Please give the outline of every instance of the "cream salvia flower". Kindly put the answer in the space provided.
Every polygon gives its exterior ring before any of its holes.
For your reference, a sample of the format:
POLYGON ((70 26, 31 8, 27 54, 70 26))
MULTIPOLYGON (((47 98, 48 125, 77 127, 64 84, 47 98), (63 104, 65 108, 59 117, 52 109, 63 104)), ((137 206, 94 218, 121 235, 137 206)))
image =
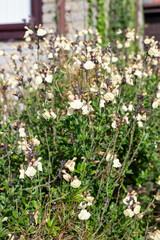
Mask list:
POLYGON ((135 38, 135 31, 133 29, 132 31, 128 31, 126 35, 126 36, 129 41, 133 41, 135 38))
POLYGON ((48 73, 45 79, 46 82, 51 83, 53 79, 53 77, 50 73, 50 76, 48 73))
POLYGON ((99 106, 100 108, 104 108, 105 106, 105 101, 106 100, 102 99, 101 98, 99 106))
POLYGON ((48 59, 53 59, 53 53, 50 52, 48 55, 48 59))
POLYGON ((20 174, 19 178, 22 179, 24 179, 25 175, 25 170, 23 169, 23 165, 20 166, 21 169, 19 170, 20 174))
POLYGON ((149 238, 153 240, 160 240, 160 231, 158 230, 154 231, 156 232, 150 233, 149 234, 149 238))
POLYGON ((90 70, 94 68, 95 66, 95 64, 91 61, 87 61, 84 65, 84 67, 86 70, 90 70))
POLYGON ((11 58, 14 60, 19 60, 19 56, 15 54, 13 54, 11 58))
POLYGON ((125 211, 124 209, 124 214, 125 216, 129 216, 131 219, 134 215, 134 212, 130 209, 126 209, 125 211))
POLYGON ((53 93, 49 91, 46 93, 47 100, 48 99, 52 99, 53 97, 53 93))
POLYGON ((142 117, 138 112, 137 118, 136 116, 137 121, 140 121, 142 117))
POLYGON ((157 184, 160 185, 160 180, 159 181, 158 179, 157 184))
POLYGON ((89 110, 87 105, 86 105, 82 107, 82 115, 88 115, 89 114, 89 110))
POLYGON ((33 68, 34 70, 38 70, 38 64, 36 62, 33 66, 33 68))
POLYGON ((160 194, 158 192, 155 197, 156 200, 159 201, 160 201, 160 194))
POLYGON ((129 124, 129 121, 127 115, 122 118, 127 122, 125 123, 129 124))
POLYGON ((82 113, 83 115, 87 115, 91 112, 94 111, 91 105, 90 106, 91 102, 90 100, 89 103, 83 106, 82 109, 82 113))
POLYGON ((115 158, 113 161, 113 167, 118 168, 122 166, 122 164, 120 163, 118 158, 115 158))
POLYGON ((111 125, 114 130, 117 126, 116 125, 116 121, 113 121, 111 125))
POLYGON ((71 181, 71 175, 67 173, 65 173, 64 175, 63 173, 63 178, 68 182, 70 179, 71 181))
POLYGON ((38 146, 40 143, 40 141, 35 137, 36 138, 32 138, 32 143, 35 145, 33 146, 38 146))
POLYGON ((133 211, 134 211, 134 214, 139 214, 140 212, 141 206, 140 205, 136 205, 133 211))
POLYGON ((69 174, 64 170, 62 170, 64 180, 65 179, 68 183, 69 181, 69 180, 73 179, 72 178, 70 174, 69 174))
POLYGON ((153 109, 154 108, 158 108, 158 107, 160 104, 160 99, 157 100, 157 98, 152 104, 153 109))
POLYGON ((25 173, 28 177, 32 177, 35 176, 36 173, 36 169, 32 166, 28 166, 27 171, 26 169, 25 173))
POLYGON ((103 82, 101 82, 100 89, 102 90, 106 89, 105 90, 107 89, 107 84, 103 82))
POLYGON ((3 56, 4 54, 4 50, 0 50, 0 56, 3 56))
POLYGON ((145 44, 150 44, 151 41, 147 36, 144 41, 145 44))
POLYGON ((123 203, 129 206, 133 205, 133 203, 137 203, 137 197, 134 195, 127 194, 127 196, 123 199, 123 203))
POLYGON ((87 206, 86 201, 85 203, 84 201, 80 203, 78 207, 80 209, 85 209, 87 206))
POLYGON ((145 113, 141 116, 141 120, 146 121, 147 117, 146 113, 145 113))
POLYGON ((37 35, 41 37, 47 34, 47 31, 43 29, 40 28, 39 30, 38 28, 37 35))
POLYGON ((130 186, 128 189, 129 190, 126 197, 123 199, 123 203, 129 206, 128 207, 125 211, 124 209, 124 213, 126 216, 133 217, 135 215, 139 215, 140 213, 140 211, 141 207, 137 201, 136 193, 137 194, 130 186))
POLYGON ((122 107, 122 109, 125 113, 128 109, 124 104, 122 107))
POLYGON ((117 29, 119 30, 115 33, 118 35, 122 34, 122 30, 121 29, 117 29))
POLYGON ((51 116, 49 112, 45 109, 43 110, 45 111, 42 115, 46 120, 50 119, 51 116))
POLYGON ((75 100, 74 101, 70 103, 70 107, 73 109, 77 110, 82 108, 83 104, 83 102, 79 99, 75 100))
POLYGON ((19 146, 19 148, 18 146, 19 150, 21 150, 25 151, 28 147, 28 146, 27 142, 24 138, 21 143, 20 141, 18 142, 19 146))
POLYGON ((65 168, 68 168, 70 172, 73 172, 75 167, 75 162, 73 160, 69 160, 65 163, 64 167, 65 165, 65 168))
POLYGON ((58 118, 57 117, 57 116, 51 108, 50 110, 50 114, 53 118, 54 119, 58 118))
POLYGON ((114 63, 118 61, 118 58, 113 56, 112 59, 113 64, 114 63))
POLYGON ((99 88, 98 90, 98 87, 96 83, 92 85, 90 89, 91 92, 98 92, 99 88))
POLYGON ((115 84, 113 85, 120 84, 122 80, 122 76, 118 75, 120 74, 114 74, 116 75, 112 74, 112 82, 115 84))
POLYGON ((142 72, 138 70, 136 70, 134 74, 135 75, 139 78, 142 78, 142 72))
POLYGON ((88 206, 91 206, 93 203, 94 199, 95 198, 89 195, 88 194, 85 198, 86 199, 84 200, 88 202, 88 206))
POLYGON ((19 177, 20 179, 24 179, 25 171, 24 169, 20 169, 19 172, 20 170, 20 176, 19 177))
POLYGON ((69 116, 73 115, 74 109, 70 107, 67 109, 67 115, 69 116))
POLYGON ((73 63, 73 66, 79 68, 81 64, 81 60, 80 62, 77 58, 73 57, 73 59, 77 60, 73 63))
POLYGON ((123 200, 123 203, 127 205, 131 205, 129 204, 130 202, 130 196, 127 195, 123 200))
POLYGON ((82 209, 78 215, 78 218, 81 220, 88 220, 90 218, 91 214, 88 212, 86 211, 88 210, 82 209))
POLYGON ((156 46, 152 46, 149 50, 148 53, 150 56, 159 57, 159 51, 156 46))
POLYGON ((128 109, 129 111, 133 111, 134 108, 132 103, 130 103, 128 107, 128 109))
POLYGON ((117 42, 117 48, 120 49, 124 46, 119 42, 117 42))
POLYGON ((19 136, 21 137, 25 137, 26 136, 25 129, 23 128, 19 128, 19 136))
POLYGON ((138 121, 138 123, 137 121, 138 127, 142 128, 143 126, 143 125, 142 121, 138 121))
POLYGON ((106 156, 106 161, 108 161, 112 160, 114 156, 113 155, 111 151, 109 151, 106 156))
POLYGON ((41 76, 37 76, 35 79, 35 83, 36 85, 40 85, 42 82, 43 81, 41 76))
POLYGON ((37 167, 38 171, 43 171, 42 167, 42 163, 39 161, 42 160, 41 156, 40 158, 39 156, 38 160, 37 160, 33 163, 33 167, 37 167))
POLYGON ((105 94, 104 97, 104 98, 107 102, 115 100, 114 99, 114 95, 110 92, 109 92, 105 94))
POLYGON ((109 63, 107 62, 103 63, 102 62, 102 67, 104 70, 108 69, 108 67, 109 63))
POLYGON ((37 167, 38 171, 43 171, 42 168, 42 163, 38 161, 37 167))
POLYGON ((158 91, 156 95, 158 99, 159 97, 160 99, 160 91, 158 91))
POLYGON ((23 38, 28 38, 30 34, 31 36, 33 33, 33 31, 26 26, 24 27, 27 31, 25 33, 23 38))
POLYGON ((68 100, 72 102, 73 100, 74 102, 75 97, 69 90, 68 95, 68 100))
POLYGON ((81 186, 81 181, 76 178, 78 177, 75 176, 73 181, 71 182, 71 186, 74 188, 79 188, 80 184, 81 186))
POLYGON ((128 41, 126 41, 124 45, 125 49, 126 48, 130 47, 130 42, 128 41))
POLYGON ((8 217, 4 217, 2 220, 2 222, 8 221, 8 217))

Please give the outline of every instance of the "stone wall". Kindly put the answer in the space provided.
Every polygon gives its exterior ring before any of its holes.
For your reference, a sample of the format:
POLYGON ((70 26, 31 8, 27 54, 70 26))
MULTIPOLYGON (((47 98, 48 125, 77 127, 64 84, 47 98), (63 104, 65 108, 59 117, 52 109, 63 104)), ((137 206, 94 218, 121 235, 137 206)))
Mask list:
POLYGON ((56 0, 42 0, 42 23, 45 27, 50 28, 54 28, 56 31, 56 22, 55 20, 57 12, 56 0))
MULTIPOLYGON (((83 29, 88 27, 88 0, 65 0, 65 28, 67 37, 72 39, 73 38, 76 31, 77 30, 83 29)), ((56 19, 58 14, 57 11, 57 0, 42 0, 42 23, 44 27, 51 28, 55 31, 57 31, 57 26, 56 19)), ((93 25, 96 26, 96 17, 97 13, 96 6, 96 0, 93 0, 93 25)), ((13 46, 14 46, 16 42, 10 43, 5 43, 0 41, 0 49, 4 48, 6 49, 10 49, 12 45, 13 46)), ((109 2, 112 0, 106 0, 105 9, 106 7, 106 17, 108 16, 109 2)), ((108 27, 108 22, 106 22, 106 27, 108 27)), ((140 0, 141 3, 144 0, 140 0)), ((59 0, 60 3, 61 0, 59 0)))
MULTIPOLYGON (((65 26, 67 38, 68 37, 72 39, 76 31, 88 27, 88 1, 86 0, 65 0, 65 9, 66 13, 65 16, 66 26, 65 26)), ((43 5, 42 6, 42 22, 45 27, 49 28, 53 28, 56 30, 57 28, 55 19, 57 16, 57 7, 56 0, 42 0, 43 5)))
POLYGON ((88 1, 86 0, 66 0, 65 6, 66 14, 66 31, 67 37, 72 38, 73 38, 74 34, 75 34, 76 30, 80 30, 88 27, 88 1))

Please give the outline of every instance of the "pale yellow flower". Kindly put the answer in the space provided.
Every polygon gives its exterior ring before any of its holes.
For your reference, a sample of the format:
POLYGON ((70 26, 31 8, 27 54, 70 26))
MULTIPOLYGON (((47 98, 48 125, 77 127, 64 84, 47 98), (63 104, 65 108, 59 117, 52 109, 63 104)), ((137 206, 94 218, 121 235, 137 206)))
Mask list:
POLYGON ((87 61, 84 65, 84 67, 86 70, 90 70, 94 68, 95 66, 95 64, 91 61, 87 61))
POLYGON ((32 166, 28 166, 27 171, 26 169, 25 173, 28 177, 32 177, 35 176, 36 173, 36 169, 32 166))
POLYGON ((73 181, 71 182, 71 186, 74 188, 79 188, 80 184, 81 186, 81 181, 76 178, 78 177, 75 176, 73 181))
POLYGON ((140 212, 141 206, 140 205, 136 205, 136 206, 133 211, 134 211, 134 214, 139 214, 140 212))
POLYGON ((83 102, 79 99, 75 100, 74 101, 70 103, 70 107, 73 109, 77 110, 82 108, 83 104, 83 102))
POLYGON ((113 167, 118 168, 122 166, 122 164, 120 163, 118 158, 115 158, 113 161, 113 167))
POLYGON ((19 136, 21 137, 25 137, 26 136, 25 129, 23 128, 19 128, 19 136))
POLYGON ((125 211, 124 209, 124 214, 125 216, 129 216, 131 219, 134 215, 134 212, 130 209, 126 209, 125 211))
POLYGON ((104 98, 107 102, 115 100, 114 99, 114 95, 110 92, 109 92, 105 94, 104 97, 104 98))
POLYGON ((39 30, 38 28, 37 35, 42 37, 43 36, 47 34, 47 31, 43 29, 40 28, 39 30))
POLYGON ((90 218, 91 214, 88 212, 86 211, 88 210, 82 209, 80 213, 78 214, 78 218, 81 220, 88 220, 90 218))
POLYGON ((64 167, 65 165, 65 168, 68 168, 70 172, 74 171, 75 166, 75 162, 73 160, 69 160, 65 163, 64 167))

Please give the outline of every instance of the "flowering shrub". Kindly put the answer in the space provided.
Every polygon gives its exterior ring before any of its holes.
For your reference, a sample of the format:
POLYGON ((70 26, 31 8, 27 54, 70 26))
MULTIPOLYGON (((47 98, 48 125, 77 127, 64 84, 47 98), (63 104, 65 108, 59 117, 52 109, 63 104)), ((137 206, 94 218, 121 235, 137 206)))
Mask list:
MULTIPOLYGON (((158 65, 160 53, 157 42, 153 38, 145 40, 147 52, 132 53, 132 46, 136 37, 134 30, 125 31, 126 43, 120 46, 120 38, 116 48, 109 43, 104 49, 101 45, 101 38, 94 29, 82 30, 76 34, 74 42, 63 37, 53 36, 51 30, 45 30, 40 26, 34 30, 26 28, 25 41, 24 46, 18 46, 16 51, 8 55, 5 51, 1 51, 1 56, 7 58, 9 66, 1 69, 0 77, 1 85, 1 133, 0 147, 1 165, 1 192, 0 229, 2 238, 17 239, 145 239, 159 234, 154 232, 158 219, 156 213, 157 209, 156 204, 160 200, 158 191, 159 181, 159 133, 160 129, 158 124, 160 101, 160 93, 159 70, 158 65)), ((118 36, 123 33, 119 31, 118 36)))

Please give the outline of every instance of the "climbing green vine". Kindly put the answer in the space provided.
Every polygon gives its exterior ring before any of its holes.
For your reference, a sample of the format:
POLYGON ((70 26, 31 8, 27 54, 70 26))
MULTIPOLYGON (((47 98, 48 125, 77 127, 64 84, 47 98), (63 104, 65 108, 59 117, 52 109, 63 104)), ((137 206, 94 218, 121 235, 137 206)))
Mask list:
POLYGON ((103 42, 105 41, 106 37, 106 13, 105 4, 106 0, 97 0, 97 29, 100 34, 102 37, 103 42))
POLYGON ((135 28, 135 14, 136 10, 135 8, 136 4, 136 0, 122 0, 116 1, 118 0, 112 0, 111 2, 110 0, 109 21, 109 35, 111 39, 114 39, 116 37, 116 33, 118 30, 119 29, 123 30, 129 28, 135 28))
POLYGON ((89 27, 93 27, 93 0, 88 0, 88 23, 89 27))
POLYGON ((116 33, 119 29, 123 30, 128 28, 132 29, 135 28, 136 9, 136 0, 88 0, 88 25, 94 27, 96 27, 98 31, 102 37, 103 43, 106 42, 106 38, 108 38, 108 37, 112 40, 116 38, 116 33), (109 27, 107 30, 106 24, 108 20, 108 23, 109 27), (107 8, 107 2, 109 5, 109 11, 107 8), (96 19, 94 21, 94 19, 95 14, 96 15, 96 19))

